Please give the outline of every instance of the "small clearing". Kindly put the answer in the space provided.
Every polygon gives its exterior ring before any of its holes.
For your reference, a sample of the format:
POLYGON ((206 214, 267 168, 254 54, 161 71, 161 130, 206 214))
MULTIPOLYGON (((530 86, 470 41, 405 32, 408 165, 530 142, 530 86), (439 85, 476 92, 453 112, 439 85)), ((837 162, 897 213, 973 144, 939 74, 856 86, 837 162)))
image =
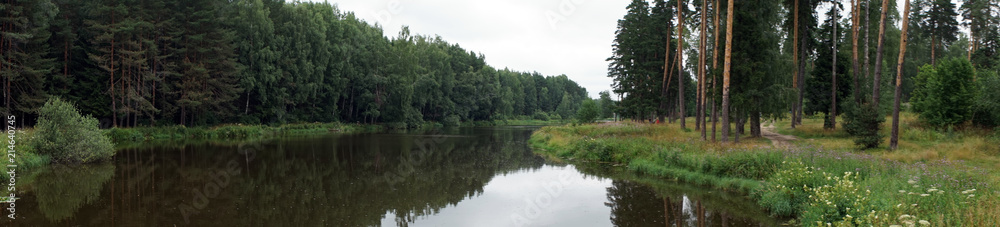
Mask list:
POLYGON ((791 148, 793 145, 789 142, 799 139, 793 136, 780 134, 775 132, 775 127, 774 122, 769 122, 771 123, 761 128, 761 132, 763 136, 768 139, 772 142, 772 146, 778 148, 791 148))

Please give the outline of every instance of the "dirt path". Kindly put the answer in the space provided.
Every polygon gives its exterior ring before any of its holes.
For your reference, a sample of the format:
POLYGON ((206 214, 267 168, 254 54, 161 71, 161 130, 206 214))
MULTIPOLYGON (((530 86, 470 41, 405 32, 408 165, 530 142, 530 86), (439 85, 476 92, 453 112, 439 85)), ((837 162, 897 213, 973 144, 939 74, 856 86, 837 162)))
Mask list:
POLYGON ((770 122, 770 123, 766 125, 761 128, 763 137, 767 138, 772 142, 772 146, 778 148, 790 148, 793 146, 790 141, 799 139, 793 136, 780 134, 775 132, 775 127, 774 122, 770 122))

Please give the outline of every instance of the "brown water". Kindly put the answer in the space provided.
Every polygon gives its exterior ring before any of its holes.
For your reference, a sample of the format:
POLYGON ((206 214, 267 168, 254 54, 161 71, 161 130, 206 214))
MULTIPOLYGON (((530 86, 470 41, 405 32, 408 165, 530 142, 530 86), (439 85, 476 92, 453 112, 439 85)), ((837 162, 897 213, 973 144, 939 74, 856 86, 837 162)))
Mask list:
POLYGON ((166 144, 121 150, 112 163, 83 166, 55 166, 40 170, 29 179, 24 179, 23 198, 17 202, 17 219, 0 221, 5 226, 775 226, 780 222, 767 216, 744 197, 653 178, 638 176, 620 167, 589 164, 553 164, 533 154, 526 142, 535 127, 492 127, 488 128, 463 128, 423 132, 394 132, 348 135, 332 135, 234 143, 166 144))

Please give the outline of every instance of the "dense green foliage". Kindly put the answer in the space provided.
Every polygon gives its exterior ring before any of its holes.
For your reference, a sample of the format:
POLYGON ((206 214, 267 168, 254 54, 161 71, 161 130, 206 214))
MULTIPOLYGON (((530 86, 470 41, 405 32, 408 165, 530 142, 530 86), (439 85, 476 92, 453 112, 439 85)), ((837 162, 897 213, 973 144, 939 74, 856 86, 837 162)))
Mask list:
POLYGON ((342 11, 330 3, 288 2, 281 0, 173 0, 151 1, 108 0, 92 1, 56 0, 23 0, 3 3, 3 48, 3 65, 4 91, 9 92, 2 112, 17 115, 25 126, 33 125, 42 102, 52 95, 78 104, 81 112, 103 120, 103 127, 176 125, 199 126, 228 123, 271 124, 306 122, 341 122, 382 123, 394 127, 417 127, 425 121, 452 122, 504 120, 540 112, 570 119, 584 99, 589 99, 587 91, 564 75, 550 76, 489 67, 482 54, 469 51, 435 36, 411 35, 407 27, 394 38, 386 37, 380 27, 361 20, 352 13, 342 11))
MULTIPOLYGON (((693 91, 685 93, 686 106, 694 106, 695 81, 690 79, 693 73, 686 72, 679 76, 676 69, 685 62, 676 63, 678 49, 676 39, 676 26, 672 20, 676 9, 671 7, 677 2, 658 0, 654 1, 652 7, 648 1, 634 0, 627 7, 628 12, 618 23, 612 56, 608 58, 609 63, 608 74, 613 80, 613 92, 623 97, 615 110, 622 116, 645 119, 655 115, 663 116, 676 110, 678 84, 678 77, 684 76, 684 90, 693 91), (668 55, 671 62, 669 67, 664 67, 668 55)), ((693 108, 687 108, 685 115, 693 114, 693 108)), ((685 11, 686 16, 692 14, 685 11)))
POLYGON ((970 62, 965 59, 951 58, 940 62, 937 67, 926 65, 920 68, 920 72, 915 82, 917 87, 911 100, 915 112, 920 113, 921 119, 935 126, 941 127, 958 125, 972 118, 972 109, 976 91, 973 80, 975 72, 970 62))
POLYGON ((855 144, 862 149, 869 149, 878 147, 885 135, 880 132, 882 123, 886 121, 884 115, 877 107, 869 103, 864 104, 846 109, 843 122, 843 127, 847 133, 855 137, 855 144))
POLYGON ((37 127, 37 150, 39 154, 50 156, 54 162, 75 163, 86 163, 109 159, 114 153, 113 145, 110 139, 101 133, 98 129, 98 121, 91 116, 81 116, 73 105, 58 98, 52 98, 39 111, 39 121, 37 127))
POLYGON ((588 100, 584 100, 581 106, 576 114, 576 119, 581 123, 590 123, 595 121, 600 115, 600 109, 595 101, 590 99, 586 99, 588 100))
POLYGON ((611 99, 610 92, 606 91, 599 92, 599 94, 600 116, 600 118, 610 118, 614 117, 614 110, 617 102, 611 99))
MULTIPOLYGON (((976 83, 978 87, 977 92, 977 97, 975 100, 973 109, 974 113, 973 121, 975 124, 990 127, 1000 126, 1000 91, 1000 77, 996 73, 985 71, 981 71, 977 73, 977 78, 976 83)), ((1000 134, 1000 130, 994 130, 999 136, 1000 134)))
MULTIPOLYGON (((847 38, 850 30, 845 28, 839 23, 831 23, 831 15, 834 11, 827 12, 827 20, 822 24, 817 32, 818 38, 818 45, 823 48, 816 48, 817 56, 815 62, 815 67, 806 81, 806 85, 804 111, 805 115, 813 115, 819 113, 829 116, 832 102, 831 94, 833 59, 833 25, 838 26, 836 35, 837 39, 836 41, 840 47, 849 46, 850 42, 847 38)), ((851 64, 851 51, 838 50, 836 57, 837 61, 836 69, 837 71, 837 89, 838 115, 842 114, 846 107, 854 104, 848 99, 853 90, 851 82, 851 75, 848 70, 851 64)), ((825 125, 829 125, 829 118, 826 118, 825 125)))

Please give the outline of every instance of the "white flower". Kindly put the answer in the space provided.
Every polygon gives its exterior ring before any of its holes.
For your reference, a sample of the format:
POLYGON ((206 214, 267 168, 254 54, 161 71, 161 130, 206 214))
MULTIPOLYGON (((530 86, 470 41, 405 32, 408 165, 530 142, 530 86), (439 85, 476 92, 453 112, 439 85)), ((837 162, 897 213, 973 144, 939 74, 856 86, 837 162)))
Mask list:
POLYGON ((931 196, 928 194, 922 194, 919 196, 924 197, 931 196))
POLYGON ((907 181, 909 184, 915 184, 918 182, 912 179, 911 179, 907 181))
POLYGON ((904 190, 899 190, 899 192, 904 194, 907 192, 904 190))
POLYGON ((901 220, 908 219, 912 217, 912 216, 905 214, 902 215, 897 219, 901 220))
POLYGON ((920 220, 919 223, 920 224, 923 226, 928 226, 931 224, 927 221, 925 220, 920 220))

